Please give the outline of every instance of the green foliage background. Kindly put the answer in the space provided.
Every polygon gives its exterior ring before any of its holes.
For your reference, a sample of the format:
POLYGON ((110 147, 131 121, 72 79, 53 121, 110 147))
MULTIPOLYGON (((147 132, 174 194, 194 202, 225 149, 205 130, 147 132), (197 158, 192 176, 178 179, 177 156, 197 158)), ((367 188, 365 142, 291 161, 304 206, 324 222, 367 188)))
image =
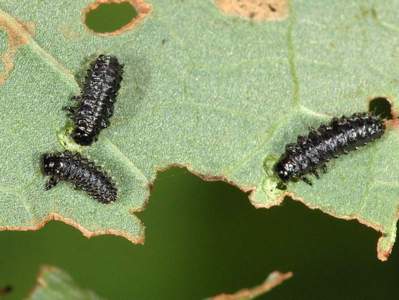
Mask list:
POLYGON ((319 212, 310 210, 299 203, 288 200, 281 206, 267 210, 254 208, 249 202, 246 195, 235 188, 221 182, 207 183, 183 170, 174 169, 159 175, 147 207, 139 216, 146 226, 146 241, 144 246, 134 245, 122 238, 110 236, 97 237, 89 240, 85 238, 76 230, 62 223, 52 222, 38 232, 0 232, 0 285, 11 284, 15 289, 5 299, 22 299, 35 284, 35 278, 41 264, 55 265, 65 270, 83 287, 89 288, 104 297, 111 299, 199 299, 223 292, 230 292, 260 283, 274 270, 295 272, 293 278, 260 299, 362 299, 391 298, 399 293, 399 259, 396 247, 387 263, 377 261, 375 246, 379 234, 354 221, 349 222, 335 219, 319 212))

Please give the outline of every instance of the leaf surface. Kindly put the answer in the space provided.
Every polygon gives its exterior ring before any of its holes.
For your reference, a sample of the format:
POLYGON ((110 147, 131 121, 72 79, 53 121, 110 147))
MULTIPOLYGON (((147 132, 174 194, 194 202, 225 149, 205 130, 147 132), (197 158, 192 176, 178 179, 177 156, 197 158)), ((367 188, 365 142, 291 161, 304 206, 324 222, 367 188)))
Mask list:
POLYGON ((61 270, 57 268, 48 266, 43 266, 41 269, 37 279, 37 285, 27 299, 28 300, 55 300, 59 299, 82 300, 100 300, 105 298, 100 297, 93 292, 92 291, 80 288, 72 278, 68 274, 61 270))
MULTIPOLYGON (((139 23, 120 34, 107 36, 95 34, 84 27, 82 14, 92 1, 19 1, 3 0, 0 5, 2 66, 0 147, 0 224, 3 229, 35 229, 52 219, 62 220, 77 227, 87 236, 109 233, 121 235, 136 243, 143 241, 143 226, 134 213, 143 209, 149 196, 149 189, 158 171, 174 165, 183 166, 209 180, 218 179, 227 181, 250 193, 250 198, 255 207, 270 207, 281 202, 285 194, 275 188, 275 179, 270 171, 275 160, 283 151, 286 144, 334 116, 367 110, 369 99, 379 96, 389 97, 395 107, 398 83, 397 74, 399 59, 398 19, 395 13, 399 8, 399 1, 366 2, 359 0, 326 2, 321 0, 289 2, 287 19, 278 21, 264 22, 229 16, 220 11, 213 1, 149 1, 153 11, 139 23), (63 130, 68 119, 61 107, 70 104, 69 97, 79 94, 80 81, 90 59, 103 52, 115 54, 125 65, 125 73, 111 126, 102 132, 97 143, 82 152, 110 172, 119 186, 120 197, 115 204, 102 205, 63 183, 46 193, 43 189, 44 180, 40 170, 39 158, 42 153, 74 146, 67 143, 63 146, 63 130)), ((398 214, 399 170, 398 131, 391 127, 382 139, 375 143, 336 160, 329 165, 329 172, 311 186, 300 182, 289 185, 287 194, 311 207, 341 218, 358 220, 382 233, 377 250, 381 259, 386 259, 394 244, 398 214)))

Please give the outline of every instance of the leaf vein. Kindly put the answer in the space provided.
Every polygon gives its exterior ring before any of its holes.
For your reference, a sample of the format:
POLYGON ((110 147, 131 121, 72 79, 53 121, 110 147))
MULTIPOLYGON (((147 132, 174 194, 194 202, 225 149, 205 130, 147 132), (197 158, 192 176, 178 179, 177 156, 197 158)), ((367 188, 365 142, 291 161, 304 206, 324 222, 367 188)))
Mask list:
POLYGON ((296 107, 300 102, 300 93, 299 80, 297 75, 295 46, 293 39, 293 31, 294 25, 296 21, 296 16, 291 1, 289 1, 290 20, 287 31, 287 43, 288 59, 289 69, 291 76, 293 93, 292 97, 293 103, 296 107))
POLYGON ((127 164, 135 175, 136 175, 136 177, 143 181, 148 185, 149 181, 143 172, 143 171, 138 168, 118 147, 107 138, 104 139, 108 145, 108 150, 114 154, 127 164))

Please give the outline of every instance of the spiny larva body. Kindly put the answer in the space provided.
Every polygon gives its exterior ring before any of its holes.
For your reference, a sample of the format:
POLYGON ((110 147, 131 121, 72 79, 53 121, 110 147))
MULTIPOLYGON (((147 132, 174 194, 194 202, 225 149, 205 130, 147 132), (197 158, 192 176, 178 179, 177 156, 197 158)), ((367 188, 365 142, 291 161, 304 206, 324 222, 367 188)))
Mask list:
POLYGON ((354 150, 371 142, 381 137, 385 131, 385 124, 383 119, 378 116, 365 113, 356 113, 348 117, 333 118, 330 123, 326 125, 322 125, 317 129, 313 130, 306 136, 299 136, 296 143, 286 145, 285 151, 277 162, 274 167, 274 171, 281 181, 280 185, 284 186, 289 180, 296 181, 300 179, 311 185, 311 181, 304 176, 307 174, 312 173, 318 178, 317 168, 321 168, 325 173, 327 167, 326 164, 330 159, 335 158, 342 154, 346 154, 350 151, 354 150))
POLYGON ((78 102, 76 106, 67 108, 74 123, 74 127, 71 136, 76 143, 85 146, 92 144, 97 138, 101 130, 109 126, 109 120, 113 114, 115 102, 122 78, 123 70, 123 65, 119 63, 115 56, 107 55, 100 55, 96 60, 92 62, 86 76, 81 95, 72 98, 78 102))
POLYGON ((115 201, 117 197, 117 190, 115 185, 112 181, 110 177, 92 162, 77 153, 73 153, 68 151, 63 152, 47 153, 42 156, 42 168, 45 175, 51 177, 44 188, 48 190, 55 186, 60 181, 66 181, 72 183, 76 188, 86 192, 97 200, 102 203, 109 203, 115 201))

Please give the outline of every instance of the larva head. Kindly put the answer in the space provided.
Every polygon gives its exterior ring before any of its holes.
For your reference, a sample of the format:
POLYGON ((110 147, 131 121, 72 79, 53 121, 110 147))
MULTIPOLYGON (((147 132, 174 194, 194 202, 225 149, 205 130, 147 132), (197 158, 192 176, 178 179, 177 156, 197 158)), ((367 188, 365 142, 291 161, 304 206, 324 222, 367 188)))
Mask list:
POLYGON ((385 122, 384 120, 378 117, 372 117, 372 123, 368 128, 368 134, 371 136, 379 137, 383 135, 385 131, 386 127, 385 122))
POLYGON ((92 134, 89 134, 83 130, 79 129, 81 128, 76 128, 71 135, 71 136, 76 143, 83 146, 87 146, 91 145, 94 139, 92 134))
POLYGON ((58 175, 60 171, 60 168, 61 164, 60 159, 58 155, 50 154, 47 153, 42 156, 42 171, 44 174, 45 175, 49 176, 54 175, 58 175))
POLYGON ((94 63, 101 64, 109 64, 115 66, 122 66, 119 62, 116 56, 106 54, 102 54, 98 56, 98 57, 94 63))
POLYGON ((295 174, 295 170, 296 168, 295 164, 290 161, 291 160, 284 159, 280 159, 276 164, 274 167, 274 170, 276 174, 280 179, 282 182, 286 182, 293 178, 295 174))

